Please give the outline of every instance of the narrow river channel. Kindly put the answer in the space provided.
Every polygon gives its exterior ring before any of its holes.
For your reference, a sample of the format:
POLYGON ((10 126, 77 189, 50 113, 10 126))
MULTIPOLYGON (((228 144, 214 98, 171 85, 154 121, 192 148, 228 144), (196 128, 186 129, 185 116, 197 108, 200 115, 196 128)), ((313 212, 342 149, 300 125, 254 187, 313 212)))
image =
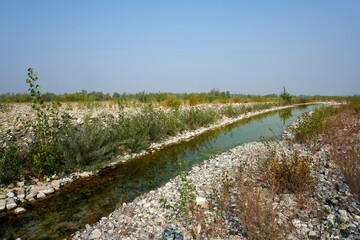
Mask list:
POLYGON ((300 108, 296 108, 269 113, 241 121, 225 127, 205 133, 189 141, 174 145, 150 155, 134 160, 129 161, 115 169, 104 171, 97 176, 89 180, 79 180, 69 186, 64 188, 54 196, 38 203, 25 205, 27 212, 19 216, 0 216, 0 239, 6 238, 10 239, 19 237, 23 239, 58 239, 67 237, 77 230, 84 227, 88 223, 94 223, 104 216, 108 216, 115 208, 118 203, 130 201, 144 193, 157 188, 176 176, 179 170, 178 160, 185 162, 185 170, 189 170, 194 164, 198 164, 209 157, 226 151, 241 144, 254 141, 259 141, 261 137, 279 137, 287 125, 304 112, 311 111, 315 106, 306 106, 300 108))

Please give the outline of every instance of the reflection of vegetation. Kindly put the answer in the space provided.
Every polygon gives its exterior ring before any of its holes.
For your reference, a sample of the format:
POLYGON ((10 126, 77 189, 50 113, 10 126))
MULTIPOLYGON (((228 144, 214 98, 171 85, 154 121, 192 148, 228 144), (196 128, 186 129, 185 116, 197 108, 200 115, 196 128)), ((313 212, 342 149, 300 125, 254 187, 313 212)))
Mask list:
POLYGON ((290 109, 282 111, 281 111, 277 114, 279 114, 279 118, 283 121, 283 125, 285 125, 286 120, 287 120, 292 117, 293 117, 292 112, 292 110, 290 109))

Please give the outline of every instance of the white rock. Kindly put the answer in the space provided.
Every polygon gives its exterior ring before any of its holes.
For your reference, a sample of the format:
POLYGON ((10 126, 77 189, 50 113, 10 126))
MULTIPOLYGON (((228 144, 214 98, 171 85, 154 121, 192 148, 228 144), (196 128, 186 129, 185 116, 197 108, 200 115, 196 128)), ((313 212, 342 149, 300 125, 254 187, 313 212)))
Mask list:
POLYGON ((102 235, 100 230, 99 229, 95 229, 91 234, 89 238, 90 239, 99 239, 101 236, 102 235))
POLYGON ((47 195, 51 194, 55 192, 55 189, 52 187, 49 188, 43 191, 42 192, 47 195))
POLYGON ((8 192, 6 195, 7 197, 12 198, 16 195, 12 192, 8 192))
POLYGON ((79 177, 86 178, 92 176, 92 172, 84 172, 78 175, 81 176, 79 177))
POLYGON ((208 208, 208 202, 205 198, 198 196, 196 199, 196 204, 204 208, 208 208))
POLYGON ((25 199, 28 200, 33 198, 37 195, 37 191, 33 191, 35 192, 31 192, 30 194, 26 195, 25 199))
POLYGON ((61 187, 61 183, 60 180, 54 180, 51 182, 51 186, 53 186, 55 188, 60 188, 61 187))
POLYGON ((39 199, 45 198, 46 196, 44 192, 39 192, 36 197, 39 199))
POLYGON ((19 207, 14 210, 15 214, 20 214, 26 212, 26 209, 21 207, 19 207))
POLYGON ((7 202, 6 208, 9 210, 14 208, 18 205, 14 202, 9 202, 8 204, 7 202))
POLYGON ((5 209, 6 205, 6 200, 0 199, 0 211, 5 209))

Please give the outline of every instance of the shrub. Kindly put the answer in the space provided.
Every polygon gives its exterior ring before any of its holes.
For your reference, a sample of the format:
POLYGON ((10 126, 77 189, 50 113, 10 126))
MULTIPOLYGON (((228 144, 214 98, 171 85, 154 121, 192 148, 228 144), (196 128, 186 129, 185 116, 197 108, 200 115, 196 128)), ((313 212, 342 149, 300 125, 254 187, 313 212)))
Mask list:
POLYGON ((170 95, 165 101, 165 105, 172 108, 179 108, 181 106, 181 102, 176 96, 172 95, 170 95))
POLYGON ((19 152, 17 147, 14 142, 9 142, 9 143, 6 149, 2 149, 0 152, 0 182, 3 183, 9 183, 20 178, 23 173, 23 168, 25 168, 25 157, 21 154, 19 152))
POLYGON ((351 109, 352 105, 350 110, 345 110, 327 119, 324 130, 322 131, 321 138, 321 144, 327 144, 332 147, 330 149, 329 147, 330 157, 339 166, 341 171, 344 175, 346 181, 351 190, 358 199, 360 199, 360 148, 358 142, 358 137, 360 132, 359 113, 351 109))
POLYGON ((193 106, 198 104, 202 102, 202 99, 198 96, 194 94, 191 94, 188 99, 190 107, 191 106, 193 106))
POLYGON ((280 95, 281 99, 285 102, 289 104, 291 103, 292 97, 288 92, 287 93, 285 87, 283 87, 283 91, 280 95))
POLYGON ((82 126, 73 126, 67 130, 67 132, 63 135, 60 147, 63 156, 65 168, 69 170, 88 167, 89 166, 98 164, 110 159, 118 150, 118 144, 116 136, 110 126, 111 122, 103 122, 103 120, 96 118, 91 119, 87 116, 82 126))
POLYGON ((240 174, 236 182, 235 188, 237 193, 235 196, 236 205, 235 212, 241 220, 241 224, 244 230, 243 234, 250 239, 284 239, 286 233, 290 228, 289 224, 285 223, 279 226, 278 221, 279 217, 276 213, 276 209, 273 204, 274 194, 271 190, 257 186, 252 186, 245 182, 240 174))
POLYGON ((277 155, 269 161, 269 178, 271 182, 278 192, 291 192, 289 193, 303 192, 310 189, 312 185, 313 180, 310 174, 311 172, 310 166, 311 162, 311 158, 304 156, 300 156, 296 151, 293 156, 286 156, 284 152, 279 155, 277 155))
POLYGON ((240 97, 236 96, 232 98, 231 97, 231 102, 236 103, 241 103, 242 101, 242 99, 240 97))
POLYGON ((325 119, 330 116, 335 114, 340 110, 333 107, 325 107, 327 108, 316 109, 311 113, 305 113, 300 116, 296 124, 290 127, 289 129, 295 136, 296 140, 297 140, 304 143, 310 142, 312 140, 316 140, 318 135, 325 127, 325 119))
POLYGON ((201 110, 197 108, 192 108, 187 110, 183 110, 180 114, 180 120, 185 128, 189 130, 194 130, 200 127, 205 126, 206 126, 215 122, 218 118, 218 114, 212 109, 203 109, 201 110))

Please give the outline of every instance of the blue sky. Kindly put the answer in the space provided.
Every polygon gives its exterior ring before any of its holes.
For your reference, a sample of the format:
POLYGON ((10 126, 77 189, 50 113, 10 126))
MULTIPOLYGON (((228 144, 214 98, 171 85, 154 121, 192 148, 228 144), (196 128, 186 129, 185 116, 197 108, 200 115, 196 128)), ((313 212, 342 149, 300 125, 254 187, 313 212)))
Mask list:
POLYGON ((82 91, 125 92, 132 93, 141 91, 154 92, 207 92, 214 88, 233 93, 257 94, 280 93, 284 85, 291 94, 351 95, 360 93, 360 1, 330 1, 234 1, 226 0, 210 1, 193 0, 163 1, 141 0, 117 1, 69 1, 40 1, 0 0, 0 93, 9 92, 26 92, 27 87, 25 81, 27 68, 32 67, 39 72, 39 83, 44 91, 59 93, 82 91))

